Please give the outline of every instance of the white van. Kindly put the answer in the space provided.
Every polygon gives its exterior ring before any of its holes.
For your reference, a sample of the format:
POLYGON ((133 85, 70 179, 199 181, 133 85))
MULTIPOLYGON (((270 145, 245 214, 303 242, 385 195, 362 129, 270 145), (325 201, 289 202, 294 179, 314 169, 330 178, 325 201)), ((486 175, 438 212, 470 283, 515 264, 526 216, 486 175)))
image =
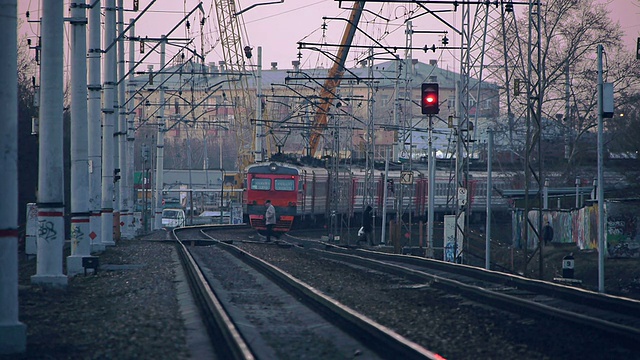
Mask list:
POLYGON ((185 226, 185 213, 183 209, 177 208, 169 208, 163 209, 162 216, 162 226, 169 229, 174 228, 181 227, 185 226))

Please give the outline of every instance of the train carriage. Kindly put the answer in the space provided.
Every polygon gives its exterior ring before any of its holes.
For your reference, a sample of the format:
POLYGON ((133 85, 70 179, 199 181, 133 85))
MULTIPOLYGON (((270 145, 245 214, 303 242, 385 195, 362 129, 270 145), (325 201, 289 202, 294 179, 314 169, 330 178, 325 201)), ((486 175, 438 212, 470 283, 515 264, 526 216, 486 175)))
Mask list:
MULTIPOLYGON (((318 222, 328 218, 332 211, 339 215, 356 216, 361 213, 366 205, 372 205, 379 216, 382 212, 385 186, 387 188, 386 209, 388 213, 410 213, 416 216, 424 216, 427 210, 428 200, 428 181, 425 175, 419 171, 413 170, 410 183, 403 183, 401 179, 402 171, 389 171, 386 177, 382 171, 374 171, 373 178, 372 200, 366 201, 365 170, 355 168, 339 170, 334 179, 326 168, 295 165, 284 163, 273 162, 253 164, 247 167, 245 183, 245 212, 248 216, 251 226, 259 231, 267 230, 264 223, 265 201, 269 198, 276 209, 277 222, 273 229, 277 234, 289 231, 294 223, 309 221, 318 222)), ((445 171, 436 173, 436 183, 434 189, 434 206, 437 211, 450 211, 457 186, 445 171)), ((476 200, 486 201, 485 178, 475 176, 470 179, 467 185, 469 206, 478 208, 483 205, 476 200)), ((504 204, 504 199, 495 199, 494 205, 504 204)), ((501 187, 507 184, 499 180, 494 182, 501 187)))
POLYGON ((343 214, 353 206, 349 201, 352 197, 349 191, 350 178, 346 172, 341 172, 337 179, 337 185, 333 187, 328 171, 323 168, 300 166, 282 163, 271 162, 267 163, 252 164, 246 168, 245 203, 245 212, 248 216, 251 226, 260 231, 267 230, 264 223, 265 203, 267 199, 271 200, 277 215, 277 222, 274 228, 274 232, 288 232, 295 221, 318 220, 324 218, 331 210, 329 200, 331 191, 339 191, 339 201, 336 209, 343 214))

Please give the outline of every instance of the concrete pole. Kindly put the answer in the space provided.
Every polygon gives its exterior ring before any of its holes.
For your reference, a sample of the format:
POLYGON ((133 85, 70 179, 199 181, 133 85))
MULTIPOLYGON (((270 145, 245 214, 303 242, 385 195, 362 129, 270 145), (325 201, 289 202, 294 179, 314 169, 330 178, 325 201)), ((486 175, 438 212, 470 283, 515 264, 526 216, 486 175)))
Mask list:
POLYGON ((51 0, 43 2, 41 26, 42 42, 40 115, 38 193, 38 222, 39 226, 37 240, 37 272, 31 278, 32 283, 55 287, 66 287, 68 282, 67 276, 63 274, 63 247, 65 239, 64 219, 63 214, 64 209, 63 130, 63 39, 64 33, 63 14, 64 0, 51 0))
MULTIPOLYGON (((223 129, 220 125, 217 131, 218 136, 219 154, 219 169, 224 169, 223 164, 223 142, 222 131, 223 129)), ((225 183, 224 182, 224 179, 223 179, 221 184, 225 183)))
POLYGON ((257 60, 256 83, 256 90, 257 94, 256 105, 256 123, 257 127, 255 143, 256 145, 255 154, 255 158, 256 162, 260 162, 265 161, 264 157, 265 151, 264 143, 265 133, 265 125, 262 120, 262 51, 262 47, 258 45, 257 52, 257 60))
POLYGON ((114 196, 114 126, 116 117, 115 110, 117 100, 115 87, 116 77, 116 71, 117 49, 113 44, 116 38, 116 29, 115 0, 106 0, 105 5, 105 27, 103 46, 107 49, 104 58, 103 81, 104 103, 103 107, 104 123, 102 130, 103 139, 102 146, 102 191, 101 195, 102 213, 102 243, 106 246, 110 246, 115 245, 113 233, 114 225, 113 218, 114 196))
POLYGON ((570 70, 569 59, 567 59, 565 66, 565 107, 564 122, 566 126, 565 135, 564 142, 565 140, 564 158, 569 160, 570 150, 570 137, 572 136, 573 128, 572 124, 573 124, 570 120, 571 111, 570 100, 571 93, 570 70))
POLYGON ((598 219, 598 229, 597 233, 598 237, 598 291, 604 294, 605 290, 604 268, 605 238, 604 192, 603 157, 603 94, 603 66, 602 59, 603 47, 600 43, 597 47, 598 84, 597 82, 598 102, 598 121, 597 144, 597 187, 598 219))
POLYGON ((209 179, 208 170, 209 166, 208 145, 208 136, 207 132, 209 127, 205 124, 203 124, 203 150, 204 154, 203 159, 203 169, 205 173, 205 181, 206 185, 205 188, 208 188, 210 182, 209 179))
POLYGON ((579 209, 580 205, 580 198, 579 200, 580 192, 579 194, 580 186, 580 181, 579 177, 576 177, 575 182, 576 191, 575 194, 575 209, 579 209))
POLYGON ((116 228, 119 229, 120 238, 130 239, 131 237, 127 234, 126 227, 127 221, 131 215, 129 192, 124 179, 127 177, 127 126, 126 119, 127 113, 124 104, 126 100, 125 95, 125 90, 126 84, 124 80, 125 75, 124 30, 124 17, 123 0, 118 0, 117 25, 119 38, 118 43, 118 74, 117 78, 119 82, 118 87, 118 127, 117 131, 118 147, 118 166, 121 178, 118 182, 119 215, 116 219, 116 228))
MULTIPOLYGON (((165 77, 165 60, 166 36, 162 35, 160 55, 160 78, 158 82, 159 98, 158 124, 157 148, 156 177, 156 202, 154 218, 154 229, 157 230, 162 228, 162 213, 163 207, 162 202, 163 198, 162 194, 163 184, 163 173, 164 169, 163 165, 164 159, 164 145, 165 121, 164 115, 165 103, 165 96, 163 84, 165 77)), ((191 204, 192 210, 193 208, 193 204, 191 204)))
POLYGON ((392 158, 394 162, 398 162, 400 153, 402 149, 400 142, 400 138, 401 136, 400 131, 399 116, 398 112, 399 108, 399 84, 401 72, 400 68, 402 61, 398 58, 396 58, 395 63, 394 95, 393 116, 393 124, 396 130, 396 138, 394 142, 392 158))
POLYGON ((0 77, 3 85, 0 89, 0 112, 3 116, 3 121, 0 121, 0 141, 3 145, 3 151, 0 155, 0 166, 6 173, 0 177, 0 188, 5 189, 3 204, 0 208, 0 354, 11 354, 24 352, 26 348, 26 325, 18 321, 18 210, 18 150, 17 67, 17 0, 0 0, 0 30, 4 36, 0 37, 0 48, 5 49, 0 55, 0 77))
POLYGON ((547 179, 545 179, 543 186, 543 210, 547 210, 549 209, 548 200, 549 180, 547 179))
MULTIPOLYGON (((388 193, 387 184, 383 182, 383 190, 382 213, 382 220, 381 237, 380 242, 383 246, 386 242, 386 233, 387 211, 387 203, 388 193)), ((385 182, 388 181, 389 161, 389 151, 388 147, 385 151, 385 172, 384 176, 385 182)))
POLYGON ((100 36, 101 28, 101 5, 100 0, 96 0, 89 12, 89 34, 88 67, 88 148, 89 174, 89 200, 91 249, 91 253, 104 251, 105 247, 102 242, 101 217, 101 180, 102 168, 101 149, 102 145, 101 134, 101 92, 102 88, 100 80, 101 72, 101 40, 100 36))
POLYGON ((427 235, 428 239, 427 254, 426 254, 428 258, 434 258, 434 241, 433 237, 434 231, 434 225, 435 189, 435 170, 436 166, 433 148, 433 124, 432 115, 429 116, 428 137, 428 200, 427 223, 427 235))
POLYGON ((87 110, 87 66, 86 55, 87 51, 86 38, 86 5, 85 0, 75 0, 71 5, 71 70, 71 159, 71 207, 71 254, 67 259, 67 275, 72 276, 83 271, 82 258, 90 255, 91 243, 89 236, 90 229, 89 202, 88 192, 89 188, 88 143, 87 135, 88 131, 87 110))
POLYGON ((493 132, 492 128, 487 130, 488 136, 488 143, 487 166, 487 180, 486 213, 486 222, 485 229, 486 227, 485 262, 485 269, 490 270, 491 250, 490 242, 491 238, 492 205, 492 171, 493 149, 493 132))
POLYGON ((127 162, 126 171, 121 180, 125 182, 125 187, 129 201, 128 216, 124 218, 126 233, 129 238, 134 238, 137 230, 133 215, 137 198, 137 194, 134 189, 134 175, 135 169, 134 154, 135 150, 134 143, 135 138, 134 117, 133 109, 134 103, 132 99, 136 91, 136 87, 134 82, 135 52, 135 30, 134 19, 130 19, 129 48, 129 80, 127 85, 128 91, 127 97, 128 101, 127 114, 127 143, 126 156, 127 162))

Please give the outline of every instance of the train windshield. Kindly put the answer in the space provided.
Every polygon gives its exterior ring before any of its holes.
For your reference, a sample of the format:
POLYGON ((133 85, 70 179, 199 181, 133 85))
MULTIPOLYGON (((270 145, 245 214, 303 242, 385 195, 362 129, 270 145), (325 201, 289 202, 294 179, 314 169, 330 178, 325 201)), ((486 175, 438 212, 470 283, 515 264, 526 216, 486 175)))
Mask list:
POLYGON ((176 210, 163 210, 162 216, 163 218, 172 219, 177 219, 178 217, 178 211, 176 210))
POLYGON ((271 190, 271 179, 252 178, 250 186, 251 190, 271 190))
POLYGON ((295 189, 295 183, 293 179, 275 179, 275 190, 280 191, 294 191, 295 189))

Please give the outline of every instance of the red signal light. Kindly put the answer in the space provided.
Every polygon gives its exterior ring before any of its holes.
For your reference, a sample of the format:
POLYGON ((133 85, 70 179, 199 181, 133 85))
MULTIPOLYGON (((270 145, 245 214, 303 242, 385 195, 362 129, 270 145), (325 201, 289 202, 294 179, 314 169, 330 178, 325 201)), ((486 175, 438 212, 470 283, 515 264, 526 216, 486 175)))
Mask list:
POLYGON ((421 90, 421 102, 422 114, 427 114, 431 115, 439 113, 439 104, 438 95, 439 85, 436 83, 423 83, 421 90))
POLYGON ((425 98, 425 102, 428 104, 434 104, 437 99, 437 97, 432 94, 428 94, 425 98))

